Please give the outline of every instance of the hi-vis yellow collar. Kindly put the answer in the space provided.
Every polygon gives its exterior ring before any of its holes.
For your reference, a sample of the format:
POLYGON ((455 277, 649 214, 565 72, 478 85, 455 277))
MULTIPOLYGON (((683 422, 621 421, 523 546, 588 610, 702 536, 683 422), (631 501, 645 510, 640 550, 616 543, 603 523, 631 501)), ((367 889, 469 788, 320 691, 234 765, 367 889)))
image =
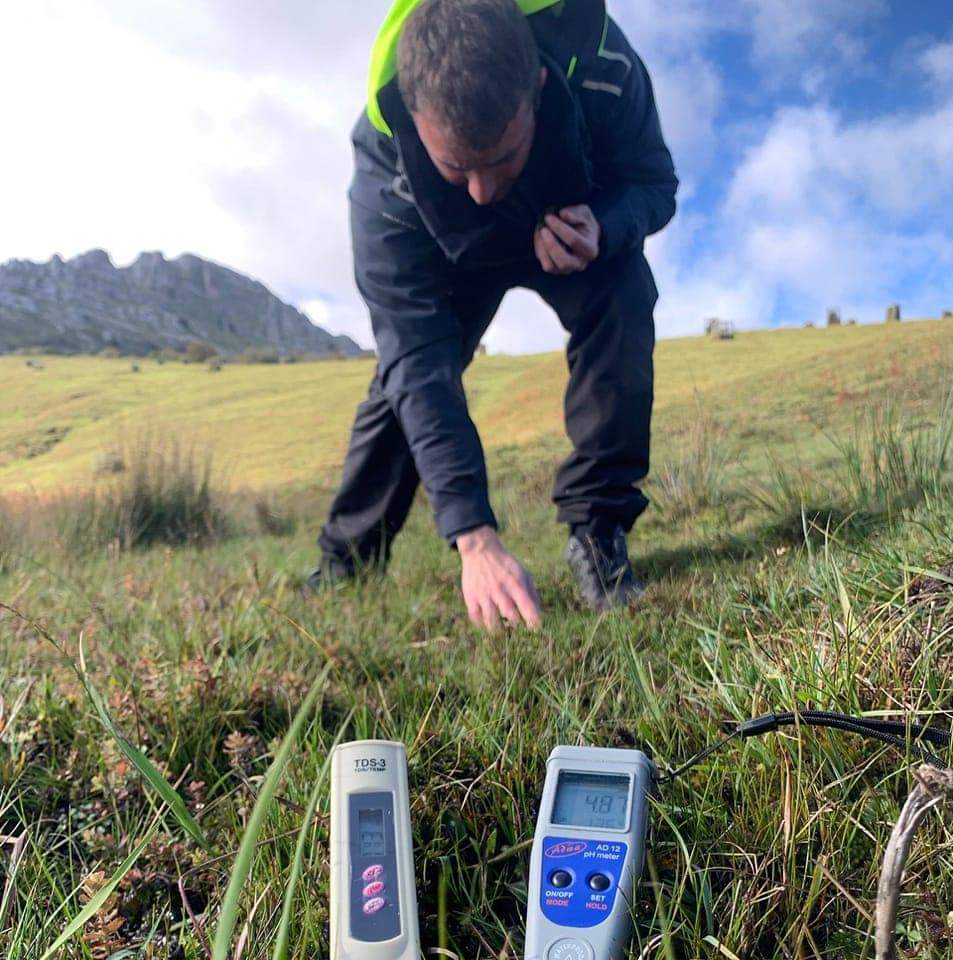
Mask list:
MULTIPOLYGON (((378 98, 380 91, 392 80, 396 73, 397 47, 403 27, 412 12, 424 0, 395 0, 378 34, 373 48, 369 73, 367 110, 369 119, 375 128, 391 137, 392 132, 382 113, 378 98)), ((566 0, 516 0, 525 15, 529 16, 564 2, 566 0)))

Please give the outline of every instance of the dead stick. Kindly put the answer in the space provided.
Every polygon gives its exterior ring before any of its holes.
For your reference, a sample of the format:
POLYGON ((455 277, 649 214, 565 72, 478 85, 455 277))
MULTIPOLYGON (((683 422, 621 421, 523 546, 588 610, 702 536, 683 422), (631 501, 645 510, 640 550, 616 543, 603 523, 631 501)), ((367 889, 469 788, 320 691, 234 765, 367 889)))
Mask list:
POLYGON ((945 799, 953 798, 953 770, 941 770, 931 766, 922 766, 914 775, 917 781, 901 812, 885 851, 878 889, 876 911, 876 960, 896 960, 895 933, 900 891, 904 870, 918 826, 928 813, 945 799))

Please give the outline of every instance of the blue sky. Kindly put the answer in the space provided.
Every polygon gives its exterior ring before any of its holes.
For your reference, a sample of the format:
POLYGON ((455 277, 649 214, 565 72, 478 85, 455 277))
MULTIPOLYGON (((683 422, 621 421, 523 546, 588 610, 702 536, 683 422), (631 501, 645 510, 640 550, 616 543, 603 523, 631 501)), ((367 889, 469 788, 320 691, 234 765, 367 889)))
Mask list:
MULTIPOLYGON (((240 5, 228 0, 13 0, 0 6, 0 85, 18 94, 4 103, 5 131, 17 131, 16 149, 0 152, 0 258, 46 259, 102 246, 122 265, 144 250, 197 253, 256 276, 323 325, 370 344, 369 324, 352 283, 345 194, 351 163, 348 132, 362 101, 367 54, 388 0, 341 4, 299 0, 240 5)), ((647 249, 662 292, 656 319, 662 337, 698 332, 707 316, 721 316, 743 327, 822 322, 827 306, 865 322, 879 322, 888 303, 899 301, 906 316, 933 316, 953 307, 953 20, 948 2, 865 0, 609 0, 609 6, 653 75, 665 131, 683 184, 678 217, 647 249)), ((546 309, 528 293, 510 295, 487 339, 492 350, 531 351, 561 347, 564 335, 546 309)))

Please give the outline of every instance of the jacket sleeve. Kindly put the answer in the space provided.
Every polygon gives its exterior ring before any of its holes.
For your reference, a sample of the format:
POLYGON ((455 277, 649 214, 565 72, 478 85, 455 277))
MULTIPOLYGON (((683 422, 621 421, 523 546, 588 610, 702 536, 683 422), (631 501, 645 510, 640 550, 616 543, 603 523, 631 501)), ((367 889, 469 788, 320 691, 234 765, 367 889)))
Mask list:
POLYGON ((458 535, 482 525, 497 526, 489 501, 486 466, 480 439, 468 412, 462 381, 463 368, 461 324, 451 305, 445 259, 428 232, 355 202, 352 191, 351 222, 357 285, 368 307, 379 354, 379 373, 382 389, 400 423, 431 504, 440 534, 453 544, 458 535))
POLYGON ((674 217, 678 184, 671 155, 663 139, 651 81, 644 65, 614 22, 610 19, 603 47, 582 85, 582 94, 593 137, 594 174, 598 187, 591 206, 602 227, 602 254, 611 257, 626 246, 640 245, 646 237, 662 229, 674 217))

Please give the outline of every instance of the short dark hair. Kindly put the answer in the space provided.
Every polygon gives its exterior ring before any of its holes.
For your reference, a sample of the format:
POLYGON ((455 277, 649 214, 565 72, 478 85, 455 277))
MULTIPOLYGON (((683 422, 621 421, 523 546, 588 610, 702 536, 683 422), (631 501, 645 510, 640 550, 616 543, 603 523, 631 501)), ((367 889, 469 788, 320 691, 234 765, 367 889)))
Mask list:
POLYGON ((406 108, 413 114, 426 108, 464 144, 475 149, 486 149, 496 144, 526 98, 534 97, 540 66, 540 55, 533 32, 515 0, 424 0, 405 23, 398 47, 398 83, 406 108))

